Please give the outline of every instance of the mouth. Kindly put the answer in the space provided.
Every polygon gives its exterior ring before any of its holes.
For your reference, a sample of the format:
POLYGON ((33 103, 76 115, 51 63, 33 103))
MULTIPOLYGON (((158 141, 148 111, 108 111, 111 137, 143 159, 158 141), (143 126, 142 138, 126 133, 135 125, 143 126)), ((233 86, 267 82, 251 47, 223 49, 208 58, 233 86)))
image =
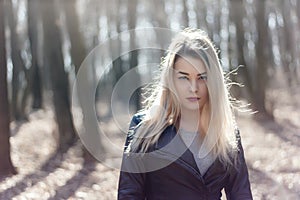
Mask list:
POLYGON ((192 102, 195 102, 200 100, 200 98, 198 97, 189 97, 186 99, 192 102))

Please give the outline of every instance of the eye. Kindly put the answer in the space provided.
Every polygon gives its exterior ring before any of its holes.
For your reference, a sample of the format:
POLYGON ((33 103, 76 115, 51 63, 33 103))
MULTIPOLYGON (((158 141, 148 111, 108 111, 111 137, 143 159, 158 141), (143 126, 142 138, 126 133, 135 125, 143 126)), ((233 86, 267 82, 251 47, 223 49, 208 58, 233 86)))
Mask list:
POLYGON ((190 79, 186 76, 180 76, 179 79, 185 80, 189 80, 190 79))
POLYGON ((199 78, 199 80, 207 80, 207 75, 200 75, 199 78))

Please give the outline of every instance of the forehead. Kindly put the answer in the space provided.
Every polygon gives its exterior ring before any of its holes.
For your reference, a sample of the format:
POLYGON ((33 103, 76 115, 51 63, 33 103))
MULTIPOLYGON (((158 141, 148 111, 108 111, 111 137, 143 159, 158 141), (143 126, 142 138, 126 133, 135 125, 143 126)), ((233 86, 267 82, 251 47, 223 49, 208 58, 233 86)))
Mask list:
POLYGON ((188 56, 184 56, 186 57, 179 57, 177 58, 175 63, 174 64, 174 69, 177 71, 185 72, 191 74, 198 75, 196 74, 201 74, 205 72, 206 72, 206 68, 204 63, 201 59, 188 56))

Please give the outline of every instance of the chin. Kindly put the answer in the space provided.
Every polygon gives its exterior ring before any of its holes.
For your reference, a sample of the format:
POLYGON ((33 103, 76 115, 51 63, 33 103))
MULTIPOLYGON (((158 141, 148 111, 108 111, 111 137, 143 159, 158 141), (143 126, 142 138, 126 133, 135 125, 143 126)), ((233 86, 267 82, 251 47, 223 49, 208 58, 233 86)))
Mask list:
POLYGON ((199 106, 186 106, 184 107, 186 110, 193 111, 199 111, 200 110, 199 106))

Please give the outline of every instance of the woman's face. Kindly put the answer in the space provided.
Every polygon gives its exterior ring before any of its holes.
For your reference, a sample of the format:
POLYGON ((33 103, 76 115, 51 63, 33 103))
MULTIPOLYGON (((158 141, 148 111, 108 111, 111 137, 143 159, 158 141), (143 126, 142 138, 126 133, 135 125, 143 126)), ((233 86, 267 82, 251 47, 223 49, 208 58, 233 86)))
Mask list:
POLYGON ((203 106, 208 102, 208 89, 206 83, 207 78, 207 74, 205 66, 201 59, 188 56, 183 57, 185 58, 179 57, 177 58, 174 64, 174 69, 173 78, 177 95, 179 99, 182 111, 189 111, 202 110, 203 106))

